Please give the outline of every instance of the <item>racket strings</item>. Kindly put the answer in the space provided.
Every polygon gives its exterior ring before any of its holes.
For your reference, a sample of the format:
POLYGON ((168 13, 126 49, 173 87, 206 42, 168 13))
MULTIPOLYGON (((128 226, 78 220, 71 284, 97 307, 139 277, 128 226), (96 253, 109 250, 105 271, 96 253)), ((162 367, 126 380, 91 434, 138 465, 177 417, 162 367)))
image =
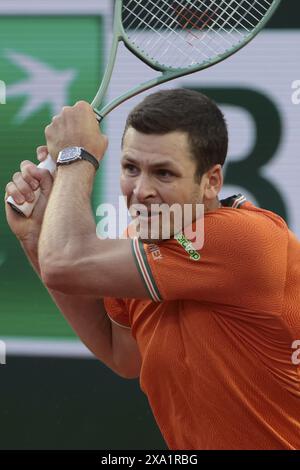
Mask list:
MULTIPOLYGON (((139 44, 139 48, 144 52, 147 51, 147 54, 151 57, 156 57, 159 50, 160 54, 160 63, 162 63, 162 59, 169 53, 170 48, 174 49, 174 44, 176 44, 176 51, 177 55, 176 60, 176 66, 185 68, 187 62, 190 62, 191 58, 187 51, 183 50, 186 45, 186 40, 189 38, 185 38, 178 33, 177 29, 172 28, 173 24, 179 20, 173 18, 167 13, 165 15, 172 19, 171 25, 168 24, 154 14, 153 8, 158 6, 151 0, 147 0, 154 7, 147 9, 143 6, 142 7, 146 12, 145 17, 141 20, 144 25, 143 29, 138 31, 138 35, 133 38, 132 43, 139 44), (153 39, 153 35, 152 33, 146 43, 141 43, 141 33, 145 33, 148 29, 152 30, 159 37, 155 42, 153 39), (159 20, 160 26, 155 28, 147 23, 149 15, 159 20), (166 28, 170 31, 167 36, 161 34, 162 30, 166 30, 166 28), (180 55, 178 57, 178 52, 185 61, 181 64, 179 63, 180 55), (149 43, 151 43, 151 47, 149 51, 149 43), (163 40, 163 45, 161 40, 163 40)), ((213 55, 215 55, 215 50, 210 48, 210 50, 208 54, 194 46, 194 48, 200 54, 208 60, 213 55)), ((198 63, 194 59, 191 65, 198 63)), ((195 40, 195 35, 189 33, 191 36, 190 41, 193 35, 195 40)), ((205 48, 209 48, 207 43, 205 48)), ((167 1, 162 0, 164 4, 167 1)), ((229 41, 228 43, 229 47, 231 44, 229 41)), ((132 27, 132 23, 128 26, 132 27)), ((131 0, 131 2, 137 0, 131 0)))
MULTIPOLYGON (((188 18, 185 12, 186 10, 180 1, 173 2, 172 8, 174 9, 174 4, 178 6, 182 7, 178 12, 178 17, 182 17, 186 24, 181 25, 183 29, 188 25, 192 26, 199 30, 203 29, 203 26, 207 26, 211 31, 212 27, 208 24, 208 20, 211 20, 211 16, 207 12, 201 13, 201 16, 199 17, 201 10, 198 12, 192 11, 192 15, 188 18), (206 17, 209 19, 204 22, 203 20, 200 28, 196 23, 196 21, 201 20, 206 17)), ((219 26, 221 30, 225 31, 224 27, 230 18, 230 15, 226 15, 229 17, 225 20, 222 26, 219 21, 230 7, 232 11, 231 14, 235 13, 236 9, 235 10, 230 6, 236 0, 233 0, 226 5, 225 1, 220 2, 225 6, 222 11, 219 17, 215 22, 215 25, 219 26)), ((173 24, 175 20, 178 24, 178 19, 174 20, 167 12, 164 13, 172 20, 172 24, 168 25, 155 15, 153 16, 163 25, 156 31, 160 31, 163 27, 167 26, 169 29, 173 24)), ((153 9, 149 9, 146 17, 153 13, 153 9)), ((153 4, 153 6, 157 7, 157 4, 153 3, 153 1, 149 0, 149 2, 153 4)), ((162 0, 163 4, 168 6, 166 0, 162 0)), ((231 28, 231 31, 226 31, 227 34, 231 32, 235 28, 231 28)), ((211 2, 211 6, 215 5, 215 1, 211 2)), ((250 24, 250 25, 253 30, 254 25, 250 24)), ((221 39, 226 41, 225 36, 221 39)), ((213 31, 217 34, 218 32, 217 30, 213 31)), ((147 28, 147 23, 144 21, 147 28)), ((231 44, 228 40, 228 44, 231 45, 231 44)), ((248 12, 244 9, 246 14, 248 12)), ((249 32, 248 28, 246 32, 249 32)), ((188 33, 191 35, 193 33, 188 33)), ((177 14, 177 8, 176 11, 177 14)))
MULTIPOLYGON (((190 46, 193 40, 198 39, 194 32, 189 32, 185 37, 177 33, 177 26, 175 30, 171 28, 174 22, 178 23, 178 18, 174 20, 171 16, 167 14, 168 17, 172 19, 172 24, 170 25, 165 22, 160 18, 159 21, 162 24, 154 29, 151 25, 147 23, 148 17, 151 14, 153 20, 153 8, 147 9, 142 6, 147 12, 145 18, 142 19, 142 23, 145 25, 143 29, 139 31, 139 35, 134 37, 133 42, 137 44, 141 37, 141 32, 145 32, 149 28, 159 36, 158 40, 153 41, 153 35, 150 35, 150 40, 147 41, 147 44, 140 44, 140 48, 143 52, 147 50, 148 55, 153 58, 157 56, 157 52, 160 51, 160 63, 162 63, 162 59, 169 53, 169 50, 174 48, 175 41, 176 39, 176 66, 184 68, 187 66, 187 61, 190 62, 190 51, 184 51, 182 47, 183 45, 185 48, 187 41, 190 46), (171 31, 168 35, 163 36, 159 33, 167 28, 171 31), (181 58, 183 58, 185 62, 179 63, 180 55, 178 57, 178 53, 182 54, 181 58), (162 53, 162 43, 160 39, 163 39, 165 47, 162 53), (149 49, 149 42, 152 42, 152 46, 150 50, 149 49)), ((216 56, 216 49, 209 46, 209 44, 202 41, 202 50, 198 49, 194 43, 193 45, 194 49, 193 56, 196 50, 202 57, 202 61, 204 59, 209 60, 211 56, 216 56), (205 52, 203 46, 207 49, 209 49, 208 53, 205 52)), ((222 41, 227 42, 229 47, 231 47, 231 42, 227 41, 225 37, 221 37, 222 41)), ((197 60, 193 60, 190 64, 191 65, 197 64, 197 60)), ((157 8, 157 5, 152 2, 152 0, 147 1, 157 8)), ((209 42, 213 41, 212 35, 209 42)), ((154 14, 154 18, 157 19, 157 15, 154 14)), ((165 5, 166 1, 162 0, 165 5)))
MULTIPOLYGON (((157 45, 161 48, 163 43, 168 46, 172 46, 172 39, 170 36, 174 34, 177 41, 176 46, 177 51, 188 60, 189 58, 188 54, 180 46, 181 41, 185 47, 184 38, 177 32, 176 27, 172 27, 176 20, 169 15, 170 14, 164 12, 164 15, 172 20, 172 24, 168 24, 163 17, 158 17, 153 10, 158 6, 152 0, 148 0, 148 8, 141 4, 135 0, 129 0, 129 4, 135 3, 135 8, 132 10, 129 9, 130 5, 128 7, 124 7, 129 14, 122 23, 124 24, 131 15, 134 14, 134 20, 125 28, 127 32, 133 26, 133 22, 136 22, 137 17, 134 12, 139 5, 144 11, 144 18, 138 18, 143 26, 143 28, 136 28, 135 34, 132 42, 149 55, 150 57, 155 58, 156 56, 157 45), (158 38, 154 42, 154 35, 151 34, 147 41, 147 44, 141 42, 142 34, 150 29, 158 38), (165 34, 166 30, 170 31, 168 35, 165 34), (155 25, 150 24, 155 21, 155 25), (151 6, 149 9, 149 3, 151 6)), ((161 57, 168 52, 168 48, 164 48, 165 50, 161 57)))
POLYGON ((269 11, 274 1, 269 0, 152 0, 123 0, 123 12, 122 23, 127 36, 130 43, 139 49, 146 56, 161 66, 172 68, 186 68, 209 61, 225 53, 247 39, 269 11))
MULTIPOLYGON (((177 12, 177 17, 175 21, 168 13, 168 17, 172 19, 172 24, 167 26, 171 32, 166 39, 168 40, 172 39, 171 35, 174 33, 174 29, 172 29, 173 23, 180 24, 180 25, 184 31, 188 26, 192 26, 195 30, 194 32, 188 31, 185 37, 177 33, 176 40, 178 36, 185 46, 187 41, 191 46, 191 42, 198 38, 195 34, 196 30, 201 31, 206 24, 210 28, 208 24, 208 20, 204 21, 206 16, 210 21, 211 18, 207 12, 202 13, 201 18, 193 11, 188 19, 186 12, 183 11, 182 4, 178 1, 174 4, 180 5, 181 9, 177 12), (201 27, 197 24, 200 18, 202 22, 201 27), (183 26, 181 22, 182 18, 184 22, 183 26)), ((202 52, 194 43, 193 46, 200 54, 201 52, 207 57, 205 58, 209 59, 211 53, 215 55, 215 49, 209 47, 208 43, 204 44, 206 48, 210 49, 209 54, 206 54, 203 49, 202 52)), ((165 26, 165 22, 160 26, 159 31, 161 31, 165 26)), ((215 33, 222 38, 222 40, 226 41, 226 38, 221 37, 218 31, 215 33)), ((189 55, 185 54, 186 58, 190 58, 189 55)), ((153 0, 148 1, 154 5, 153 0)), ((229 46, 231 46, 231 42, 227 41, 229 46)), ((166 0, 162 0, 163 3, 166 4, 166 0)), ((153 54, 153 50, 149 52, 153 54)), ((172 5, 173 10, 175 5, 172 5)))
MULTIPOLYGON (((201 52, 194 44, 194 49, 198 50, 199 53, 203 55, 208 61, 211 55, 215 56, 216 54, 216 50, 211 48, 208 43, 206 44, 205 45, 206 49, 210 49, 207 54, 204 52, 203 47, 201 52)), ((187 37, 185 38, 181 36, 181 38, 177 33, 176 39, 180 38, 184 43, 188 42, 192 46, 191 42, 198 38, 196 37, 195 33, 194 33, 190 31, 187 37)), ((170 47, 174 44, 174 38, 170 38, 170 34, 165 38, 166 40, 170 47), (173 43, 170 43, 170 41, 167 41, 171 39, 173 43)), ((146 19, 144 17, 143 21, 146 25, 147 28, 147 24, 146 21, 148 18, 149 14, 153 14, 153 8, 149 8, 151 9, 147 10, 146 19)), ((180 12, 182 17, 185 19, 187 24, 188 24, 192 23, 191 18, 187 18, 184 13, 182 13, 183 7, 180 12)), ((177 52, 179 52, 183 54, 185 59, 189 59, 189 56, 185 53, 183 53, 182 48, 180 48, 177 43, 177 52)), ((162 28, 166 27, 166 23, 160 18, 160 23, 163 23, 162 24, 159 29, 156 29, 156 31, 160 32, 162 28)), ((171 25, 172 27, 174 22, 178 23, 178 19, 176 17, 175 21, 167 12, 164 13, 166 13, 168 17, 172 19, 172 23, 171 25)), ((169 50, 168 46, 161 57, 161 58, 167 54, 169 50)), ((172 34, 175 31, 171 29, 170 25, 167 25, 168 29, 170 29, 172 34)), ((226 38, 221 36, 222 42, 226 42, 226 38)), ((149 1, 153 6, 157 7, 157 4, 155 4, 150 0, 149 1)), ((182 8, 183 6, 178 0, 175 5, 179 4, 182 8)), ((153 49, 152 47, 152 51, 147 51, 152 55, 156 55, 152 53, 154 48, 153 49)), ((191 17, 197 17, 193 11, 191 17)), ((162 0, 163 4, 167 4, 166 0, 162 0)), ((227 41, 229 48, 232 44, 228 41, 227 41)), ((197 61, 193 60, 192 65, 197 63, 197 61)), ((155 41, 157 42, 153 45, 155 46, 161 41, 155 41)), ((172 9, 174 10, 174 2, 172 5, 172 9)), ((213 41, 213 35, 209 38, 213 41)), ((203 28, 202 24, 200 29, 198 26, 198 30, 203 28)), ((158 15, 154 15, 156 20, 158 15)), ((186 67, 186 63, 181 66, 186 67)), ((187 25, 183 25, 183 29, 187 25)), ((222 13, 223 15, 225 10, 223 10, 222 13)), ((205 24, 209 23, 206 20, 205 24)), ((201 16, 204 17, 203 13, 201 16)), ((145 28, 145 26, 143 30, 144 32, 145 28)), ((146 8, 144 7, 142 6, 142 8, 146 8)), ((202 44, 203 46, 203 42, 202 40, 202 44)), ((216 2, 211 2, 214 3, 216 2)), ((136 38, 135 41, 136 43, 136 38)), ((144 48, 144 43, 143 46, 144 48)), ((178 62, 178 57, 177 60, 178 62)))

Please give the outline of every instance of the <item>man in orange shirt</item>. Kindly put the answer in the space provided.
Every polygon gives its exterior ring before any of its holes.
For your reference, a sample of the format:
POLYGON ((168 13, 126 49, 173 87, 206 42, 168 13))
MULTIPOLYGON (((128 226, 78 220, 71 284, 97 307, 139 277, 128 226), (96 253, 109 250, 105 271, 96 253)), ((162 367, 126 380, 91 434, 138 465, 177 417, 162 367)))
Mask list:
POLYGON ((25 252, 58 306, 82 340, 99 359, 121 376, 128 378, 139 376, 142 389, 146 394, 162 433, 170 449, 300 449, 300 370, 292 360, 292 343, 300 337, 300 244, 281 218, 273 213, 256 207, 239 195, 220 201, 218 196, 223 183, 222 169, 227 153, 227 130, 223 115, 216 105, 203 95, 188 90, 175 90, 156 93, 148 97, 131 112, 127 120, 122 147, 121 189, 129 204, 143 204, 149 211, 146 224, 152 225, 151 206, 155 204, 204 205, 205 238, 203 247, 197 250, 184 234, 173 231, 167 240, 138 239, 102 240, 97 237, 90 201, 95 172, 95 160, 102 161, 108 141, 100 132, 91 107, 82 102, 63 111, 46 130, 47 148, 38 148, 40 160, 49 152, 59 164, 54 185, 50 175, 29 162, 24 162, 5 189, 20 203, 31 198, 33 185, 40 185, 43 195, 30 220, 21 219, 6 205, 8 222, 21 243, 25 252), (88 161, 77 159, 66 165, 64 149, 79 145, 89 153, 88 161))

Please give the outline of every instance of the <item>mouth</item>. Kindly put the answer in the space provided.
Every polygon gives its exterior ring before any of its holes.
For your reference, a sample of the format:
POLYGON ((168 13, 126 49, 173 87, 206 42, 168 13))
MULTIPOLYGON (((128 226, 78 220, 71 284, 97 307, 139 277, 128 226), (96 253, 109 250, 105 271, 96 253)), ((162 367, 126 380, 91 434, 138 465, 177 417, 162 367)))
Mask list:
POLYGON ((154 219, 160 216, 161 212, 158 207, 146 207, 148 206, 140 207, 136 207, 135 209, 134 205, 130 207, 134 208, 132 213, 129 208, 129 211, 131 214, 133 219, 137 219, 145 221, 149 221, 154 219))
POLYGON ((151 212, 145 213, 147 214, 138 212, 136 216, 139 219, 148 220, 153 219, 157 217, 159 217, 160 213, 151 212))

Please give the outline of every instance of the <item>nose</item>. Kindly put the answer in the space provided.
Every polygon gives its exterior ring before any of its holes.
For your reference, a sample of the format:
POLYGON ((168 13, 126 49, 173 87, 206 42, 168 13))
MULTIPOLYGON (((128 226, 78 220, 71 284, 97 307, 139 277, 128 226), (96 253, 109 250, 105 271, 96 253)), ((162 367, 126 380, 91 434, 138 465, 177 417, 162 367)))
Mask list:
POLYGON ((146 175, 141 174, 138 178, 136 178, 134 186, 133 193, 138 202, 141 203, 148 201, 156 197, 157 193, 157 192, 150 178, 146 175))

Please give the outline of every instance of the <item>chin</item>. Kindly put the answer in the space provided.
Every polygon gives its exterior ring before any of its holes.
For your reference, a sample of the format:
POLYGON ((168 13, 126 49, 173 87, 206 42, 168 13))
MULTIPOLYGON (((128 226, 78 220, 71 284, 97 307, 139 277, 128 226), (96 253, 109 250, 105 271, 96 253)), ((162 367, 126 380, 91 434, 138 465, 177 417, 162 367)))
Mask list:
POLYGON ((171 238, 167 238, 163 239, 164 238, 159 239, 155 238, 151 239, 146 239, 140 238, 143 243, 149 245, 158 245, 168 240, 173 237, 169 237, 171 238))
POLYGON ((139 230, 138 231, 140 235, 140 238, 144 243, 149 244, 158 244, 163 242, 164 241, 168 240, 174 236, 174 228, 172 227, 171 226, 169 230, 166 230, 166 233, 163 233, 162 225, 160 223, 158 228, 155 224, 151 233, 151 221, 150 221, 144 225, 142 224, 138 225, 139 230))

